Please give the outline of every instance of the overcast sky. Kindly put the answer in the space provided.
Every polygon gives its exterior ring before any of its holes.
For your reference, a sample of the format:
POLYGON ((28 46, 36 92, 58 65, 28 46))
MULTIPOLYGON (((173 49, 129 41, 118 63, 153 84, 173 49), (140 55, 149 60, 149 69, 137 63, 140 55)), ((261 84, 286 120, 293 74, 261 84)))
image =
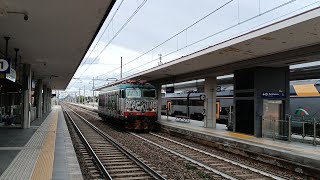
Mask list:
MULTIPOLYGON (((93 85, 92 78, 104 79, 120 77, 120 58, 123 57, 123 77, 151 68, 157 65, 159 61, 159 54, 162 54, 162 61, 167 62, 182 56, 207 47, 250 30, 254 29, 307 10, 320 5, 319 0, 228 0, 201 0, 197 1, 191 0, 117 0, 112 10, 86 55, 73 78, 80 78, 80 80, 74 79, 70 82, 67 91, 77 91, 86 86, 88 96, 93 85), (151 49, 179 32, 182 32, 164 44, 144 55, 143 54, 151 49), (183 32, 183 30, 208 14, 213 13, 206 18, 183 32), (196 42, 210 36, 211 37, 197 43, 196 42), (131 19, 125 26, 125 24, 132 15, 131 19)), ((98 86, 107 82, 102 80, 96 80, 94 85, 98 86)))

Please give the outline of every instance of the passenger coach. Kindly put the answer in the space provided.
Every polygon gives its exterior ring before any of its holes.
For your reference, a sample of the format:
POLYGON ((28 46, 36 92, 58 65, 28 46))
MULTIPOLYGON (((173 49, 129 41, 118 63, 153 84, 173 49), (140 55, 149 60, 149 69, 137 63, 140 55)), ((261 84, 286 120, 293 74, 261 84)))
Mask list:
POLYGON ((99 116, 104 120, 115 120, 120 122, 127 129, 153 129, 155 123, 157 119, 157 100, 155 87, 153 85, 139 81, 132 81, 132 80, 121 84, 105 88, 100 91, 99 96, 99 104, 98 108, 99 116))

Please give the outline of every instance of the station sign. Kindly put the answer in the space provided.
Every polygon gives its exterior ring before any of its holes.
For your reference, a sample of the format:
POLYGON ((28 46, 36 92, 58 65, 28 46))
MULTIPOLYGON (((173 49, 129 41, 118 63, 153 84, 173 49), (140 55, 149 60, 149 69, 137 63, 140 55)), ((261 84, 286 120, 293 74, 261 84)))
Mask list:
POLYGON ((262 92, 261 95, 262 98, 267 99, 279 99, 287 97, 285 95, 285 93, 281 92, 262 92))
POLYGON ((6 74, 6 79, 7 79, 14 82, 16 81, 16 71, 12 68, 10 68, 10 72, 6 74))
POLYGON ((0 73, 5 74, 6 73, 10 73, 10 61, 8 59, 0 58, 0 73))
POLYGON ((174 87, 166 87, 166 93, 174 93, 174 87))

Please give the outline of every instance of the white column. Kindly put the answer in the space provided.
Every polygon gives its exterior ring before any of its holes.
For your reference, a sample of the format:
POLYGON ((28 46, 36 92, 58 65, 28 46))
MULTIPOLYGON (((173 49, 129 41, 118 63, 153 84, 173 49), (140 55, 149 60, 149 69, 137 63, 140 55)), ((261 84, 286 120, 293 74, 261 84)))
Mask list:
POLYGON ((36 86, 37 92, 36 98, 37 104, 37 114, 36 112, 37 116, 35 117, 39 118, 42 118, 42 105, 43 107, 42 101, 42 97, 43 83, 41 79, 38 79, 37 84, 37 88, 36 86))
POLYGON ((29 64, 24 64, 23 67, 23 105, 23 116, 21 125, 23 129, 28 128, 30 128, 30 124, 31 108, 31 65, 29 64))
POLYGON ((156 92, 158 101, 157 106, 157 110, 158 120, 162 119, 161 118, 161 98, 162 100, 161 93, 161 84, 157 84, 156 86, 155 84, 156 90, 156 92))
POLYGON ((51 111, 52 109, 52 98, 51 97, 52 93, 52 89, 50 87, 48 95, 49 100, 48 98, 49 104, 49 109, 47 110, 51 111))
POLYGON ((204 90, 206 98, 204 103, 205 107, 205 108, 204 127, 211 128, 216 128, 216 88, 217 84, 216 77, 206 77, 205 80, 204 90))
POLYGON ((47 99, 47 86, 45 86, 47 85, 43 86, 43 113, 46 113, 47 111, 47 102, 48 104, 47 99))

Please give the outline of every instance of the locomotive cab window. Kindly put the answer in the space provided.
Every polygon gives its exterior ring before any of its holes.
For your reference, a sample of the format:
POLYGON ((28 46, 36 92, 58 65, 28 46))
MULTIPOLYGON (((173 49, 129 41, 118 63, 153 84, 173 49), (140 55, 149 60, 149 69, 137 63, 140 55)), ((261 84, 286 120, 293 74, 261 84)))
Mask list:
POLYGON ((139 89, 133 88, 129 88, 131 89, 126 89, 126 97, 129 98, 141 98, 141 90, 139 89))
POLYGON ((144 89, 143 92, 143 97, 151 98, 155 98, 156 96, 156 91, 153 89, 144 89))

